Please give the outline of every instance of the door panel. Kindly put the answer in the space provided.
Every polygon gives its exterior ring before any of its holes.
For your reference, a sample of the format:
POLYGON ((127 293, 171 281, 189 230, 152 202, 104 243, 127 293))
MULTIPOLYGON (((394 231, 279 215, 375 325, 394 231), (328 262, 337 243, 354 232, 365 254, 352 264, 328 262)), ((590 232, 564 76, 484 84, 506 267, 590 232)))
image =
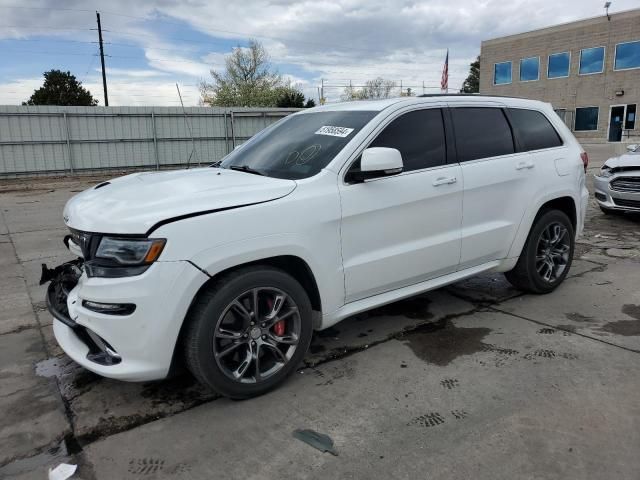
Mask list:
MULTIPOLYGON (((461 246, 460 270, 489 261, 506 257, 523 215, 536 187, 534 179, 535 170, 539 168, 529 154, 515 154, 462 164, 462 173, 464 181, 463 220, 461 246)), ((553 159, 551 165, 555 172, 553 159)))
POLYGON ((412 172, 358 184, 341 186, 343 263, 345 275, 346 301, 349 302, 456 271, 460 253, 460 226, 462 210, 462 192, 461 169, 458 164, 432 169, 412 172))
POLYGON ((562 139, 544 114, 536 110, 509 108, 503 112, 497 108, 487 108, 482 111, 478 109, 452 109, 451 113, 456 134, 456 145, 464 145, 463 152, 469 152, 474 160, 468 161, 460 155, 464 182, 463 215, 461 238, 461 255, 459 268, 463 269, 494 260, 506 258, 526 210, 535 199, 540 197, 564 173, 563 166, 566 162, 562 139), (502 155, 495 156, 496 145, 501 145, 502 155))

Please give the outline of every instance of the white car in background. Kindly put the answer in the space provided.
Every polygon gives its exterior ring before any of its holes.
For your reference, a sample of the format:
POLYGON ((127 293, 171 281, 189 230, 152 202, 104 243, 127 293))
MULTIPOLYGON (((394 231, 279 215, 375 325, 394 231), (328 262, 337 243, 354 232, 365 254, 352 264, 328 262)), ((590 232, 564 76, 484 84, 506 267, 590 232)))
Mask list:
POLYGON ((640 212, 640 145, 628 145, 626 154, 608 159, 598 173, 594 175, 595 198, 602 211, 606 214, 625 212, 640 212))
POLYGON ((304 358, 314 330, 323 330, 354 314, 424 292, 487 271, 503 272, 514 285, 527 292, 550 293, 565 279, 572 262, 575 235, 582 230, 588 197, 584 179, 588 157, 550 105, 530 100, 457 95, 431 96, 338 104, 301 111, 270 126, 212 167, 178 171, 139 173, 104 182, 70 199, 63 212, 70 233, 64 242, 80 258, 52 269, 43 266, 42 282, 51 281, 46 297, 57 341, 72 359, 99 375, 133 382, 165 378, 176 364, 185 364, 198 380, 229 397, 244 398, 264 393, 284 380, 304 358))

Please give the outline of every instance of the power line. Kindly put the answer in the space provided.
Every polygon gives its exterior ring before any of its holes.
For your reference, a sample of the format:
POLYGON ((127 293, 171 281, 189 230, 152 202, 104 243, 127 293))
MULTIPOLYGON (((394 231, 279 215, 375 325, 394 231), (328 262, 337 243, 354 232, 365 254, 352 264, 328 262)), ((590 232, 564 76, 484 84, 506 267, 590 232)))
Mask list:
POLYGON ((84 82, 86 79, 92 66, 93 66, 93 62, 94 62, 96 58, 96 54, 95 54, 91 56, 91 59, 89 65, 86 70, 82 78, 81 82, 84 82))

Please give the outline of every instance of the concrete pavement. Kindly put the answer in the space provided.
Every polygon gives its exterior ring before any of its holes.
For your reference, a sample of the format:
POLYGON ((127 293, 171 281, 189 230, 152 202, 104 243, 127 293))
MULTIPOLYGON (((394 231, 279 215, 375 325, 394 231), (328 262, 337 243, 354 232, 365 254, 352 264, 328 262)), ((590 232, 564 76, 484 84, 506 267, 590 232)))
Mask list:
MULTIPOLYGON (((3 300, 0 315, 0 406, 5 415, 0 424, 0 478, 46 478, 46 469, 64 461, 81 465, 75 478, 292 478, 638 478, 640 471, 640 365, 640 219, 636 217, 605 217, 591 204, 585 234, 579 241, 570 277, 553 295, 526 296, 510 287, 501 274, 488 274, 353 317, 316 336, 304 367, 281 388, 260 398, 237 403, 216 397, 186 375, 162 382, 131 384, 102 379, 78 367, 61 352, 52 336, 50 315, 44 310, 44 288, 37 285, 41 263, 57 264, 70 257, 61 241, 65 232, 60 217, 63 204, 73 193, 98 182, 97 177, 62 180, 39 179, 30 183, 6 182, 0 185, 0 290, 3 300), (321 453, 291 436, 295 428, 311 428, 333 437, 339 457, 321 453)), ((596 148, 591 171, 599 167, 604 156, 596 148)))

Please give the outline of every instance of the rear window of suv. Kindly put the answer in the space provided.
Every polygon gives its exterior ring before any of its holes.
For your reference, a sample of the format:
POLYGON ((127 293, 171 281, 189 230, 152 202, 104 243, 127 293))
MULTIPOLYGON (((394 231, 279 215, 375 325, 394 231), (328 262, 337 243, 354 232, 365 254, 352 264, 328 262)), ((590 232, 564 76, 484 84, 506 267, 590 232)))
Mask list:
POLYGON ((509 115, 519 146, 519 151, 529 151, 557 147, 562 145, 562 140, 555 129, 544 115, 540 112, 532 110, 512 108, 508 109, 509 115))
POLYGON ((458 107, 451 110, 454 126, 458 161, 462 162, 491 157, 511 154, 515 152, 514 144, 511 129, 501 108, 485 107, 458 107))

